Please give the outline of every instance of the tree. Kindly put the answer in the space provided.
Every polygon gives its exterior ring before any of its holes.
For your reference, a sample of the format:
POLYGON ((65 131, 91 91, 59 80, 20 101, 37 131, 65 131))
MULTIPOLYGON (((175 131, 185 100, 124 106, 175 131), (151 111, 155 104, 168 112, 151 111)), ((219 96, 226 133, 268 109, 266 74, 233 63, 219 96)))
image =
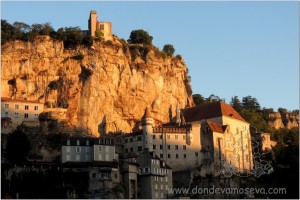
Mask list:
POLYGON ((22 22, 19 22, 17 21, 13 23, 13 25, 14 27, 22 32, 26 33, 30 31, 31 31, 31 27, 28 25, 22 22))
POLYGON ((82 43, 83 37, 83 35, 80 28, 78 27, 66 27, 65 30, 65 35, 64 46, 67 48, 73 48, 77 46, 82 43))
POLYGON ((152 43, 153 37, 149 35, 149 33, 141 29, 137 30, 133 30, 130 35, 129 39, 128 40, 127 39, 128 43, 133 44, 140 44, 151 45, 152 43))
POLYGON ((88 35, 84 37, 82 43, 87 47, 91 47, 93 44, 93 40, 92 36, 88 35))
POLYGON ((15 37, 14 33, 15 31, 15 27, 13 26, 5 20, 1 20, 1 44, 5 44, 7 42, 14 39, 17 39, 12 37, 15 37))
POLYGON ((255 111, 259 111, 260 109, 260 105, 257 100, 257 99, 252 97, 249 95, 245 97, 243 97, 242 102, 243 108, 246 109, 250 109, 255 111))
POLYGON ((19 130, 15 130, 8 138, 7 142, 6 151, 6 158, 10 161, 14 163, 22 162, 26 160, 26 157, 30 149, 30 142, 27 136, 23 132, 19 130))
POLYGON ((166 44, 165 46, 164 44, 163 51, 169 55, 170 56, 172 56, 174 54, 175 50, 174 46, 170 44, 166 44))
POLYGON ((236 96, 232 97, 231 100, 230 104, 236 111, 240 112, 242 108, 241 102, 240 101, 238 97, 236 96))
POLYGON ((200 94, 193 94, 193 96, 192 94, 193 100, 196 106, 201 105, 205 103, 205 101, 204 97, 200 94))
POLYGON ((104 35, 102 31, 98 30, 96 30, 95 33, 95 38, 101 40, 103 39, 104 35))
POLYGON ((213 94, 211 94, 206 100, 207 103, 218 102, 222 101, 220 97, 213 94))

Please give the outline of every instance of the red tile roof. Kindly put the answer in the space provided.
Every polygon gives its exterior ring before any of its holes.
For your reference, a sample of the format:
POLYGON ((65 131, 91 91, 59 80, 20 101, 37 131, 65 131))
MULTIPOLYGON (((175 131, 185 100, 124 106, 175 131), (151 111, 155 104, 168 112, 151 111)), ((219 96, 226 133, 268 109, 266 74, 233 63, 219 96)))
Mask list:
POLYGON ((226 125, 222 125, 215 122, 209 121, 207 121, 207 123, 210 128, 213 132, 224 133, 226 129, 228 126, 226 125))
POLYGON ((190 122, 199 121, 203 119, 209 119, 224 116, 232 117, 233 118, 246 122, 246 120, 241 117, 238 112, 233 109, 230 105, 222 102, 216 102, 208 104, 187 108, 182 110, 183 115, 186 122, 186 123, 190 122))
POLYGON ((14 99, 7 97, 1 97, 1 101, 3 102, 7 102, 7 101, 12 102, 16 102, 29 103, 42 104, 44 104, 36 101, 28 100, 14 99))
POLYGON ((213 132, 223 133, 224 132, 221 124, 218 124, 214 122, 208 121, 207 122, 207 123, 212 131, 213 132))

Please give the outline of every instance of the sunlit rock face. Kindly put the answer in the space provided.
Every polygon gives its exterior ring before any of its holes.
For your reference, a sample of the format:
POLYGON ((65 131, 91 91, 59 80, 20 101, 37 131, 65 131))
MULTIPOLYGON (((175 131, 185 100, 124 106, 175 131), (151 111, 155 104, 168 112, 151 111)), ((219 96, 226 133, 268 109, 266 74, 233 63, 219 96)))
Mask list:
POLYGON ((112 42, 95 42, 90 49, 82 46, 75 49, 65 49, 62 41, 55 41, 47 36, 38 36, 34 42, 13 41, 2 46, 2 73, 1 84, 3 97, 10 97, 18 99, 36 100, 45 104, 49 108, 46 112, 55 113, 55 109, 67 109, 62 119, 58 118, 54 120, 63 120, 69 131, 82 132, 97 136, 105 130, 114 132, 120 130, 128 133, 138 126, 146 107, 150 108, 156 124, 165 123, 175 116, 176 103, 182 108, 193 105, 187 73, 187 67, 182 59, 175 57, 162 57, 158 50, 152 47, 147 53, 136 52, 134 58, 132 52, 127 44, 123 44, 115 37, 112 42))
POLYGON ((274 112, 269 114, 268 123, 270 126, 276 129, 285 128, 290 129, 299 127, 299 114, 297 113, 289 113, 291 112, 284 113, 274 112))

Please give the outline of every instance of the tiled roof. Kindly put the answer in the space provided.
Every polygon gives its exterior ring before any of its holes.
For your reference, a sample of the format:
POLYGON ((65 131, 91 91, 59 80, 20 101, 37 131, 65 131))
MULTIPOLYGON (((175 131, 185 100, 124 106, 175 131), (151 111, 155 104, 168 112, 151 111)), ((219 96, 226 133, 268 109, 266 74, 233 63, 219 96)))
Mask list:
POLYGON ((186 123, 190 122, 199 121, 203 119, 209 119, 224 116, 232 117, 233 118, 246 122, 239 114, 238 112, 233 109, 230 105, 222 102, 215 102, 209 104, 201 105, 196 107, 192 107, 184 109, 182 109, 182 112, 186 123))
POLYGON ((28 100, 14 99, 6 97, 1 97, 1 101, 4 102, 9 102, 7 101, 11 102, 15 102, 28 103, 42 104, 44 104, 36 101, 28 100))
POLYGON ((207 121, 207 125, 208 124, 210 128, 213 132, 224 133, 227 127, 227 125, 222 125, 211 121, 207 121))

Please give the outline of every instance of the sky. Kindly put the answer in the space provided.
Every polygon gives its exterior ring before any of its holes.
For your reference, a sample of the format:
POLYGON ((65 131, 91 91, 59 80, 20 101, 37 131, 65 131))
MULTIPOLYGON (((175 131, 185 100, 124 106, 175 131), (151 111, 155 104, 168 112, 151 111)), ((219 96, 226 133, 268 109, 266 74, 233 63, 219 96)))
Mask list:
POLYGON ((26 1, 17 2, 1 1, 1 18, 12 24, 17 20, 29 24, 50 22, 55 30, 62 27, 78 26, 83 30, 87 30, 90 10, 96 10, 98 15, 98 21, 112 21, 114 35, 128 40, 131 30, 144 29, 153 37, 153 44, 161 49, 166 44, 172 44, 176 50, 175 54, 182 55, 192 78, 192 88, 194 94, 200 94, 206 98, 213 94, 225 99, 226 103, 230 103, 231 97, 236 96, 240 98, 250 95, 256 98, 262 107, 277 109, 281 107, 291 110, 299 109, 299 2, 281 2, 277 1, 269 2, 240 2, 236 1, 226 2, 203 2, 199 1, 181 2, 176 1, 172 2, 140 2, 130 1, 126 2, 108 1, 87 2, 57 1, 48 2, 26 1))

